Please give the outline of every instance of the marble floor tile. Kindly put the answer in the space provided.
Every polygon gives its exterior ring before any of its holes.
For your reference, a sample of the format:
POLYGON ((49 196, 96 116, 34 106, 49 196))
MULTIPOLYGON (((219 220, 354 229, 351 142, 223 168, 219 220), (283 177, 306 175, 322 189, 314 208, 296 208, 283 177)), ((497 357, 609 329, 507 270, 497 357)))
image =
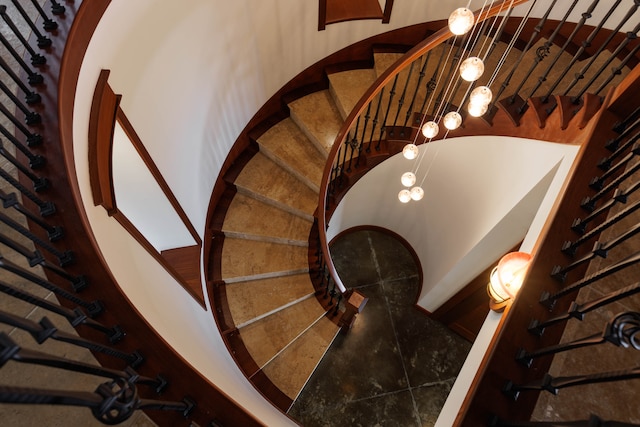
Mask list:
POLYGON ((305 426, 428 426, 433 425, 470 347, 469 343, 414 308, 417 293, 419 289, 419 275, 411 254, 394 238, 381 232, 361 230, 341 236, 333 243, 332 252, 337 269, 342 278, 355 286, 370 299, 349 333, 338 335, 290 410, 289 415, 305 426))

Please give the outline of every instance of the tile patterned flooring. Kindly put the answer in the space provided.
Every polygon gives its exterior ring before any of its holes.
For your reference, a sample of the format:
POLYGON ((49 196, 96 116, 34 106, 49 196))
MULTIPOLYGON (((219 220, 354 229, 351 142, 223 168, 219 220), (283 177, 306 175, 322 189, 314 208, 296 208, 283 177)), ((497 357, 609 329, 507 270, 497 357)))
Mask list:
POLYGON ((403 245, 390 235, 378 231, 361 230, 339 237, 331 249, 336 267, 348 286, 357 289, 370 299, 348 335, 339 334, 288 413, 305 427, 322 426, 428 426, 433 425, 470 347, 469 343, 413 307, 419 290, 419 274, 413 258, 403 245))

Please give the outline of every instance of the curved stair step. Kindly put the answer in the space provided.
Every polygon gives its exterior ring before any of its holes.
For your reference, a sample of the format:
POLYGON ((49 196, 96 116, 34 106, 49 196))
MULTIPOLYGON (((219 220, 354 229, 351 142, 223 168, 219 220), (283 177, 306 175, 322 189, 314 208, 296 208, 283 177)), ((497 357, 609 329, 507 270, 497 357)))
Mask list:
POLYGON ((261 369, 266 365, 292 342, 326 314, 315 298, 308 298, 239 329, 240 336, 245 346, 255 362, 261 369))
POLYGON ((283 275, 308 272, 308 248, 306 247, 234 238, 225 238, 222 249, 221 268, 222 279, 228 284, 241 281, 261 279, 283 275))
POLYGON ((234 324, 239 328, 261 319, 313 295, 314 291, 313 285, 307 273, 233 283, 226 286, 226 297, 234 324))
POLYGON ((286 118, 272 127, 257 139, 261 152, 273 161, 292 174, 317 193, 324 169, 325 155, 318 150, 291 118, 286 118))
POLYGON ((313 222, 313 214, 317 206, 318 195, 299 180, 264 155, 258 152, 243 169, 234 182, 239 193, 247 195, 268 204, 272 205, 313 222))
POLYGON ((357 69, 329 74, 328 76, 330 83, 330 92, 343 119, 345 119, 362 96, 366 91, 375 81, 377 76, 374 69, 357 69))
POLYGON ((324 315, 308 330, 286 348, 262 370, 275 385, 294 402, 340 330, 338 326, 324 315))
POLYGON ((338 132, 343 123, 343 120, 337 107, 333 101, 329 90, 322 90, 302 97, 288 104, 291 117, 309 139, 318 149, 326 160, 338 132))
POLYGON ((289 212, 242 194, 236 194, 231 202, 224 220, 222 230, 226 236, 254 240, 268 241, 276 243, 289 244, 300 246, 307 246, 310 231, 313 223, 289 212))

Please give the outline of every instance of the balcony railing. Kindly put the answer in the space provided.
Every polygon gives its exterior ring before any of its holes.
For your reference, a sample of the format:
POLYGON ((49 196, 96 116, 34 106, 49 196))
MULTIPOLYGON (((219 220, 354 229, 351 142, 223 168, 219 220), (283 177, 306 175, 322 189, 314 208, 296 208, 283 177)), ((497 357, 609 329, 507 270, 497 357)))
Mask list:
POLYGON ((0 5, 0 16, 4 23, 0 41, 3 45, 0 63, 2 70, 0 110, 2 117, 0 125, 0 197, 4 209, 0 213, 0 290, 4 307, 0 311, 0 365, 3 379, 0 383, 0 403, 78 406, 88 410, 68 422, 75 425, 91 417, 105 424, 117 424, 129 419, 137 410, 145 410, 160 425, 260 425, 257 421, 194 370, 159 337, 129 304, 103 265, 85 229, 69 188, 75 187, 67 175, 63 146, 71 147, 70 135, 73 99, 83 51, 109 1, 73 2, 11 0, 9 5, 0 5), (93 380, 78 382, 86 388, 69 390, 66 378, 88 378, 93 380), (40 317, 32 319, 15 307, 26 307, 40 317), (87 356, 88 349, 96 359, 87 356))
MULTIPOLYGON (((549 374, 551 355, 569 353, 575 348, 616 345, 632 351, 639 348, 637 302, 630 297, 638 291, 637 283, 616 280, 597 295, 571 302, 580 288, 609 280, 637 263, 640 258, 629 246, 637 232, 637 220, 631 219, 638 203, 631 203, 607 220, 601 219, 626 201, 638 186, 635 159, 638 119, 638 103, 631 94, 637 87, 637 65, 638 3, 633 1, 609 3, 576 0, 571 2, 545 2, 546 9, 536 19, 528 17, 537 2, 529 2, 523 18, 491 19, 500 14, 509 18, 509 7, 527 2, 501 2, 476 12, 477 27, 460 41, 445 28, 419 44, 382 74, 351 111, 336 139, 324 172, 318 207, 318 274, 335 314, 347 289, 333 267, 326 232, 333 211, 350 187, 380 161, 403 150, 407 143, 417 145, 450 136, 475 134, 510 134, 498 120, 508 119, 514 127, 525 126, 529 137, 537 137, 535 128, 543 128, 552 114, 559 114, 560 131, 572 124, 581 134, 555 135, 549 130, 540 139, 579 143, 583 149, 555 221, 549 217, 546 237, 535 254, 525 292, 507 313, 488 356, 492 358, 475 379, 480 384, 456 421, 461 425, 497 425, 501 426, 566 425, 534 414, 541 423, 529 422, 539 390, 557 394, 560 389, 595 383, 638 379, 637 367, 630 364, 618 369, 605 370, 606 362, 596 362, 596 367, 575 375, 562 372, 549 374), (490 62, 498 39, 517 44, 520 53, 509 70, 499 70, 489 77, 467 84, 458 77, 458 67, 465 58, 479 56, 490 62), (443 129, 446 113, 457 112, 466 122, 465 106, 473 89, 482 84, 492 87, 495 94, 482 120, 495 126, 489 131, 471 123, 463 130, 443 129), (600 333, 578 333, 559 344, 562 331, 569 319, 582 319, 586 314, 614 303, 626 305, 622 313, 607 316, 598 326, 600 333), (613 98, 609 85, 625 66, 636 66, 633 74, 624 81, 613 98), (606 258, 609 252, 621 252, 608 267, 596 268, 585 277, 585 270, 590 261, 606 258), (546 39, 531 62, 525 63, 525 53, 540 40, 542 33, 546 39), (433 135, 423 136, 419 130, 428 120, 440 125, 433 135), (599 235, 626 221, 625 227, 598 241, 599 235), (567 81, 566 74, 574 72, 577 60, 592 57, 567 81), (572 59, 558 71, 560 55, 570 54, 572 59), (590 193, 577 189, 593 177, 590 193), (603 17, 597 22, 590 21, 597 6, 603 17), (621 17, 615 23, 608 22, 615 11, 621 17), (551 14, 564 16, 560 21, 550 21, 551 14), (569 16, 579 16, 579 22, 568 23, 569 16), (606 145, 612 152, 603 160, 606 145), (598 160, 603 171, 596 174, 598 160), (633 29, 620 34, 622 27, 633 29), (536 126, 529 126, 525 121, 534 121, 536 126)), ((608 425, 603 419, 627 421, 632 415, 585 408, 579 417, 561 416, 561 421, 576 421, 576 425, 608 425)), ((493 64, 502 64, 511 47, 494 59, 493 64)))

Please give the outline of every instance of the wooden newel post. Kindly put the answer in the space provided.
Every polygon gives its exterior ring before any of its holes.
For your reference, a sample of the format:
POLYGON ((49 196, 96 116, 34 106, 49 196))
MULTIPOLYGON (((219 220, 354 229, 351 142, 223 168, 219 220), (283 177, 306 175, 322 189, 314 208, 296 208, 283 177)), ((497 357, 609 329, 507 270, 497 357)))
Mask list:
POLYGON ((364 308, 369 298, 367 297, 355 289, 351 294, 346 301, 345 306, 345 311, 340 321, 341 331, 343 333, 347 333, 352 327, 355 322, 358 313, 360 313, 364 308))

